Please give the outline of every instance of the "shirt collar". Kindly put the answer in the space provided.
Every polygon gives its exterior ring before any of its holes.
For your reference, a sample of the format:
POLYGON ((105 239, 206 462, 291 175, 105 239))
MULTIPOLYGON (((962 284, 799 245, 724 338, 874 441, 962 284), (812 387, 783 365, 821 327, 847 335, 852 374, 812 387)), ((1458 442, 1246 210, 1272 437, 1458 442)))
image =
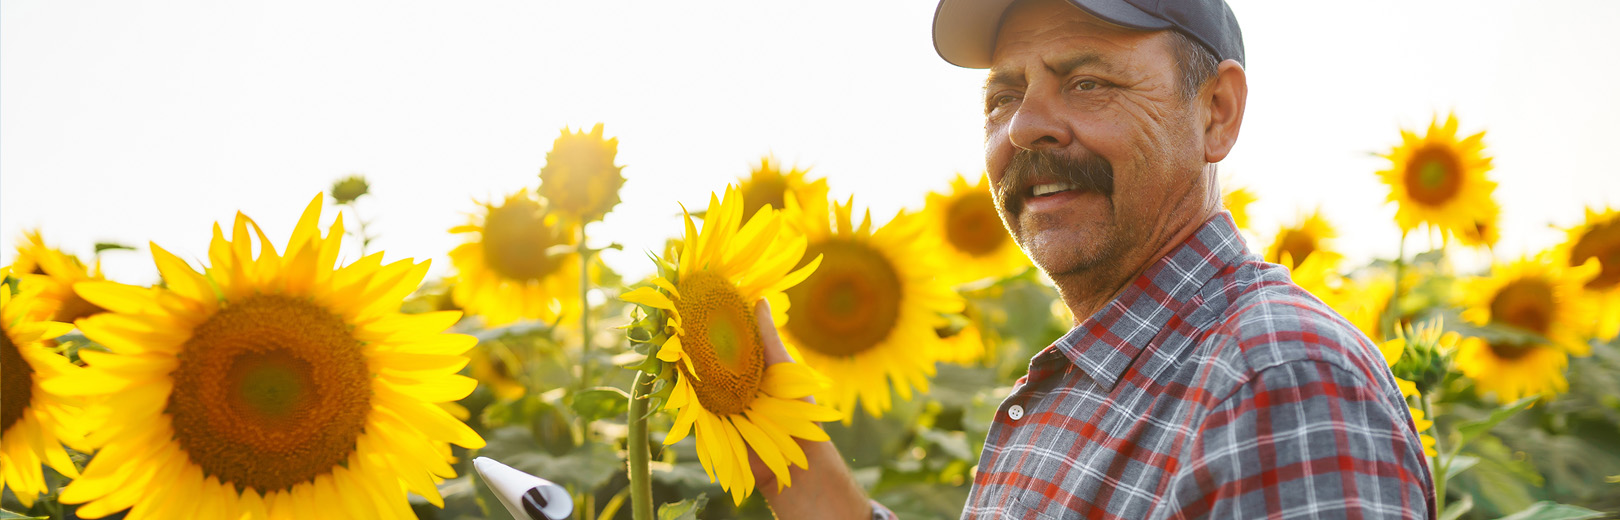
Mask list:
POLYGON ((1228 212, 1222 211, 1208 220, 1188 239, 1155 262, 1108 304, 1074 328, 1052 345, 1079 368, 1105 388, 1111 389, 1133 361, 1174 315, 1181 314, 1184 306, 1216 274, 1249 253, 1228 212))

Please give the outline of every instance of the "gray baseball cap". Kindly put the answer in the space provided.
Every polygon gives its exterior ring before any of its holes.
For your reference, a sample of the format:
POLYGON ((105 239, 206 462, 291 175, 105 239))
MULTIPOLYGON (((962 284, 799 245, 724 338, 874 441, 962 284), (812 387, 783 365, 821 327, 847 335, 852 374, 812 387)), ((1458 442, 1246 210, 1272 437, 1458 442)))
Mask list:
MULTIPOLYGON (((1241 31, 1234 14, 1224 0, 1066 0, 1071 4, 1104 21, 1127 28, 1151 31, 1173 29, 1187 35, 1202 45, 1220 60, 1233 59, 1241 64, 1245 62, 1241 31)), ((1005 11, 1016 0, 941 0, 936 11, 933 27, 933 37, 936 51, 947 62, 967 68, 988 68, 1000 23, 1005 11)))

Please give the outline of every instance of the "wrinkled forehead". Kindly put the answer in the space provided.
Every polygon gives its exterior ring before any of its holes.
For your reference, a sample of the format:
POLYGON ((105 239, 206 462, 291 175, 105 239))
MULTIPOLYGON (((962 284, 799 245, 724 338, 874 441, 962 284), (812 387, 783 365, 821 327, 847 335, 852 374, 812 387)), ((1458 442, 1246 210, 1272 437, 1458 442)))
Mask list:
POLYGON ((1145 52, 1169 50, 1155 42, 1158 31, 1146 31, 1127 28, 1108 23, 1063 0, 1023 0, 1012 5, 1003 16, 996 38, 991 61, 990 78, 1022 78, 1030 67, 1044 67, 1053 71, 1070 70, 1082 66, 1095 67, 1116 72, 1128 68, 1135 62, 1141 60, 1145 52))

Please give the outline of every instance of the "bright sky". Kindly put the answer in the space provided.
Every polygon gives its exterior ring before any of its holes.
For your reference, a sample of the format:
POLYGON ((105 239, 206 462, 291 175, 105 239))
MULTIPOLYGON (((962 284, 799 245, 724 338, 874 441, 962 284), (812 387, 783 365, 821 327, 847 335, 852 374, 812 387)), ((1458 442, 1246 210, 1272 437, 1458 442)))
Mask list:
MULTIPOLYGON (((41 226, 50 244, 85 255, 98 240, 132 243, 143 251, 106 254, 108 275, 131 284, 155 282, 146 240, 191 259, 204 258, 212 224, 244 210, 282 245, 304 204, 338 177, 358 171, 371 179, 376 197, 361 204, 390 258, 432 258, 437 273, 448 273, 447 251, 463 239, 446 233, 482 200, 535 185, 545 152, 561 128, 603 123, 616 136, 627 182, 619 209, 590 230, 595 240, 626 245, 607 260, 632 276, 650 270, 642 253, 679 232, 677 201, 698 205, 768 152, 828 177, 835 195, 855 194, 879 215, 922 204, 926 191, 945 187, 953 173, 982 170, 981 71, 956 68, 936 58, 929 39, 934 0, 783 2, 494 1, 450 4, 418 2, 64 2, 9 0, 0 6, 0 262, 9 263, 22 230, 41 226)), ((1555 244, 1587 205, 1620 205, 1620 168, 1611 153, 1620 138, 1620 57, 1620 2, 1386 1, 1339 3, 1232 0, 1246 39, 1251 91, 1242 137, 1221 171, 1262 197, 1253 210, 1263 231, 1321 203, 1343 237, 1338 244, 1353 261, 1394 254, 1397 233, 1375 173, 1388 162, 1374 156, 1399 141, 1397 128, 1425 125, 1434 113, 1457 109, 1465 132, 1485 129, 1504 217, 1502 250, 1514 255, 1555 244)))

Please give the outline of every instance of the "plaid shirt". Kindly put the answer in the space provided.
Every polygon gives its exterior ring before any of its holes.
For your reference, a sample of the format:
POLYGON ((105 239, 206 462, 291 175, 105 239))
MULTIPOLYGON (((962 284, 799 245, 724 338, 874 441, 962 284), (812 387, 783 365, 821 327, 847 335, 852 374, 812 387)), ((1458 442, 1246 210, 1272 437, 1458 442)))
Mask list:
POLYGON ((1434 516, 1433 482, 1405 401, 1374 344, 1330 308, 1291 282, 1287 270, 1249 253, 1228 214, 1222 213, 1203 225, 1194 236, 1157 261, 1112 302, 1031 359, 1028 373, 1000 406, 989 432, 962 518, 1406 518, 1434 516))

